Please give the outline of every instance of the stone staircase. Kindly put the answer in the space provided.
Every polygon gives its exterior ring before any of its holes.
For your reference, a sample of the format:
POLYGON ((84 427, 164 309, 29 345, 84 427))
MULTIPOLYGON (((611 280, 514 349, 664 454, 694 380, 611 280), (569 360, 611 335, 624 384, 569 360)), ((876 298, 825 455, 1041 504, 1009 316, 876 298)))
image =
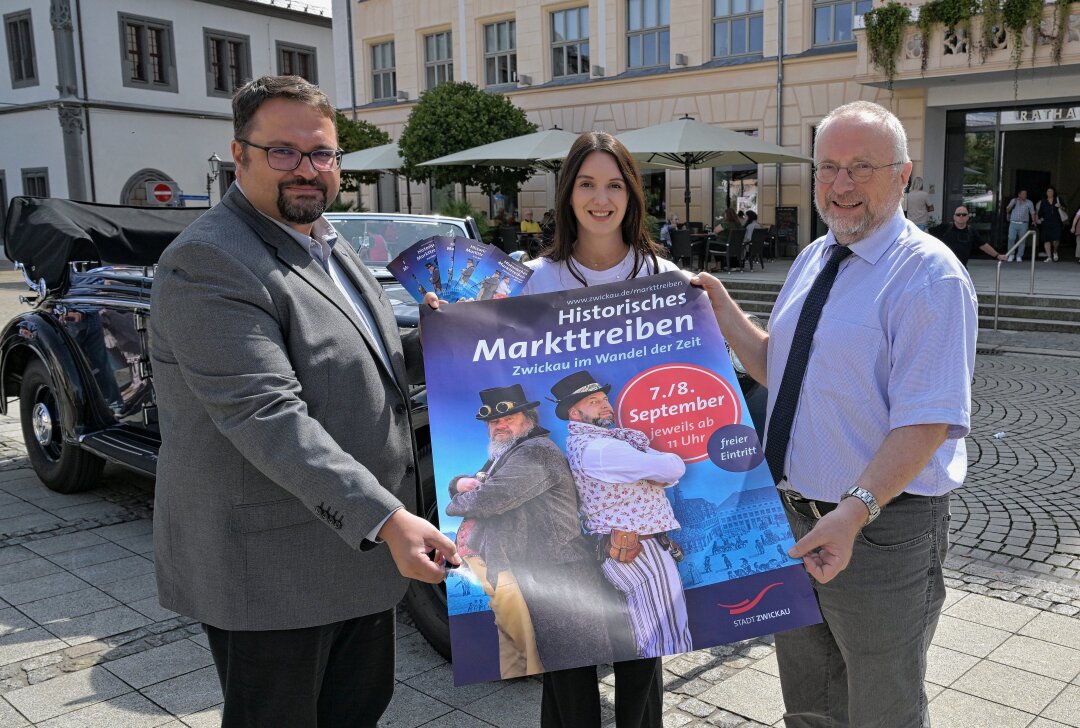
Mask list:
MULTIPOLYGON (((1002 293, 998 314, 998 330, 1030 331, 1080 334, 1080 297, 1074 297, 1002 293)), ((764 323, 768 318, 781 286, 778 282, 757 280, 737 274, 721 274, 721 279, 733 297, 746 312, 756 314, 764 323)), ((992 291, 978 291, 980 328, 993 329, 994 295, 992 291)))

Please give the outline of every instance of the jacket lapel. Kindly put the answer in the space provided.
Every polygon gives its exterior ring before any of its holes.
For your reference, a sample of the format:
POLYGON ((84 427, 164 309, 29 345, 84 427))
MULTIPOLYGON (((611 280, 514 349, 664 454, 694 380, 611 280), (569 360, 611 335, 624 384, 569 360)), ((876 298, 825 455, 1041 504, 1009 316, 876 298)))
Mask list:
MULTIPOLYGON (((357 289, 369 304, 369 309, 382 337, 384 344, 401 337, 393 310, 380 284, 364 263, 358 258, 346 239, 340 236, 333 249, 332 255, 357 289)), ((387 354, 393 366, 396 380, 401 383, 407 381, 403 356, 395 353, 398 348, 392 348, 387 344, 387 354)))
MULTIPOLYGON (((278 258, 293 272, 337 308, 348 320, 367 345, 378 364, 386 369, 385 363, 366 325, 361 321, 351 303, 326 271, 284 231, 256 210, 234 184, 222 199, 222 203, 245 221, 275 253, 278 258)), ((384 315, 380 308, 369 304, 369 308, 379 325, 384 341, 387 345, 387 353, 393 363, 393 371, 388 371, 400 391, 404 380, 403 363, 392 352, 382 319, 384 315)), ((372 295, 372 290, 358 285, 358 289, 368 302, 378 302, 381 290, 372 295)), ((396 337, 398 333, 395 326, 391 334, 396 337)))

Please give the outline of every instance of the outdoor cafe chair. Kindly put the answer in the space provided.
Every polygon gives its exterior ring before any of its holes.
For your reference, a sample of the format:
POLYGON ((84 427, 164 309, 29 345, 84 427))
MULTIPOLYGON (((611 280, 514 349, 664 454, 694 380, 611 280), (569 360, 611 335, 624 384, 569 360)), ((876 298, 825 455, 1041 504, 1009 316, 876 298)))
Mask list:
POLYGON ((681 266, 683 260, 689 259, 691 267, 693 269, 694 256, 700 252, 702 265, 704 264, 705 252, 705 241, 692 241, 689 229, 672 229, 670 233, 672 261, 681 266))
POLYGON ((748 250, 746 254, 746 260, 749 264, 750 271, 753 271, 755 262, 760 264, 763 271, 765 266, 764 262, 763 253, 766 240, 769 236, 769 232, 764 229, 754 229, 751 234, 751 239, 748 250))

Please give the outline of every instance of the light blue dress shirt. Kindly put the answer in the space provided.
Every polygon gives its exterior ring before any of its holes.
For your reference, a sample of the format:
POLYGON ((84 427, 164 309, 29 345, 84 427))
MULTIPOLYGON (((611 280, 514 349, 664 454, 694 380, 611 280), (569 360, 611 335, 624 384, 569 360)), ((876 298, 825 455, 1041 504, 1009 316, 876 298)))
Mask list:
MULTIPOLYGON (((850 246, 853 254, 842 263, 815 333, 785 461, 786 484, 811 499, 835 502, 855 483, 892 429, 917 424, 949 424, 947 439, 923 470, 907 485, 906 492, 919 495, 942 495, 963 484, 968 459, 964 439, 970 428, 970 385, 973 374, 977 328, 977 299, 967 271, 945 245, 904 218, 900 210, 879 229, 850 246)), ((836 242, 831 232, 808 246, 796 259, 774 307, 770 321, 767 366, 770 417, 803 302, 836 242)))

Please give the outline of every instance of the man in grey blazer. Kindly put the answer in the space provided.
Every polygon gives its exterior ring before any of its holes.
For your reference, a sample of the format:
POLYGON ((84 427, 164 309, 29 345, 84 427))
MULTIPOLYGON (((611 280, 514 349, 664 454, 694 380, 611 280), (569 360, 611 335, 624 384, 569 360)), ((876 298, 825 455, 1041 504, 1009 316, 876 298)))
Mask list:
POLYGON ((233 101, 237 182, 216 206, 183 232, 161 257, 154 285, 150 334, 162 440, 157 479, 154 532, 157 579, 162 606, 203 622, 225 694, 223 726, 375 726, 393 691, 394 609, 410 577, 437 584, 444 576, 444 559, 458 562, 455 545, 415 514, 416 475, 407 393, 407 360, 391 308, 379 285, 346 244, 336 245, 336 235, 321 213, 338 192, 340 159, 332 105, 318 88, 297 77, 263 77, 240 88, 233 101))

